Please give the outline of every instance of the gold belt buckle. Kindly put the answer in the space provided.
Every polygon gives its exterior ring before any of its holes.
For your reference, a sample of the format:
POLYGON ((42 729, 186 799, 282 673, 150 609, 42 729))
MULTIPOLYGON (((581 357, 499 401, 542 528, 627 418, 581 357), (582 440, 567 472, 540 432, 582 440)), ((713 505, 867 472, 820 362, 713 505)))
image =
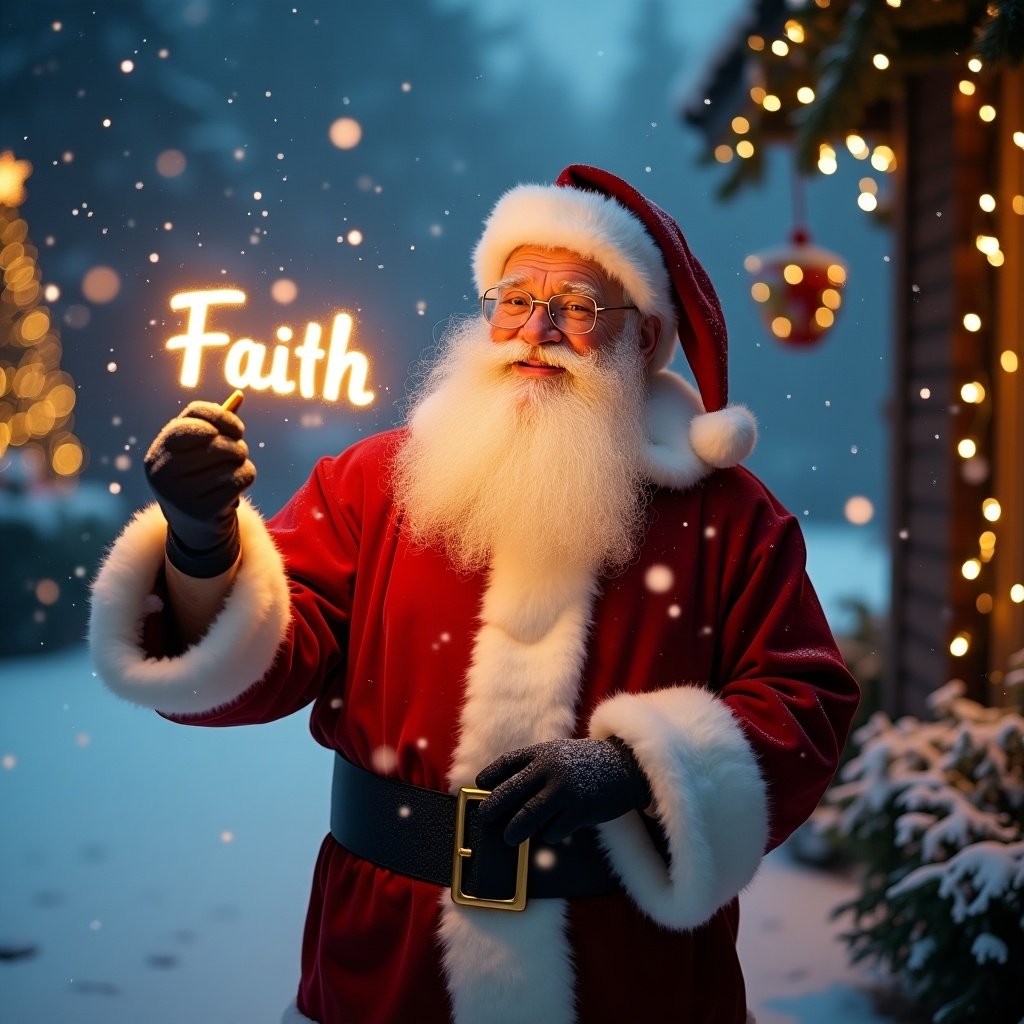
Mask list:
POLYGON ((490 791, 464 787, 459 790, 457 798, 454 849, 453 856, 451 895, 453 902, 463 905, 510 911, 523 911, 527 903, 527 881, 529 846, 529 839, 523 841, 518 848, 515 893, 511 899, 490 899, 471 895, 462 891, 463 860, 473 855, 473 851, 465 846, 465 813, 468 802, 472 800, 481 801, 489 795, 490 791))

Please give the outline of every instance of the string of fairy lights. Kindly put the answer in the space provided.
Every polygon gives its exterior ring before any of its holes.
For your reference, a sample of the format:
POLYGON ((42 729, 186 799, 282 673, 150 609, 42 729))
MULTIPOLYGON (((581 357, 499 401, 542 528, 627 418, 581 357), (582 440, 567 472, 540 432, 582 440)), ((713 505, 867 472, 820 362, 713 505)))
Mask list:
MULTIPOLYGON (((756 178, 764 140, 804 129, 802 162, 809 172, 815 151, 817 171, 824 175, 836 174, 844 146, 850 157, 867 165, 858 182, 857 204, 865 213, 884 217, 891 207, 887 180, 898 168, 897 154, 885 143, 872 144, 848 125, 828 124, 845 109, 837 100, 836 71, 819 72, 823 47, 835 47, 837 30, 848 28, 852 38, 844 40, 851 53, 860 48, 846 70, 856 66, 852 88, 858 88, 861 113, 869 101, 894 96, 892 76, 902 73, 901 53, 871 52, 876 38, 898 39, 901 33, 942 15, 933 3, 927 9, 912 0, 888 0, 873 7, 856 9, 861 22, 845 21, 852 8, 834 0, 807 0, 803 13, 786 19, 779 39, 752 34, 747 39, 752 77, 745 108, 730 121, 731 137, 715 145, 712 156, 722 165, 739 161, 720 193, 727 197, 743 179, 756 178), (830 88, 831 110, 818 110, 817 133, 806 130, 814 121, 810 107, 830 88), (872 32, 879 19, 886 19, 886 33, 872 32), (817 37, 809 38, 817 18, 817 37)), ((965 581, 976 582, 975 609, 985 617, 1001 599, 1024 605, 1024 577, 1010 584, 1008 593, 993 593, 991 561, 996 557, 997 532, 1007 513, 993 493, 990 454, 982 449, 994 416, 994 375, 1020 373, 1019 341, 999 334, 994 314, 966 307, 959 313, 961 329, 979 340, 972 348, 980 357, 973 379, 962 381, 959 389, 963 426, 956 445, 963 481, 987 493, 978 503, 978 532, 963 541, 960 570, 965 581), (983 354, 996 351, 988 366, 983 354)), ((1000 144, 1012 139, 1018 170, 1015 181, 1004 181, 977 196, 977 226, 969 245, 986 264, 985 275, 997 275, 1006 261, 996 225, 1000 212, 1024 216, 1024 125, 1007 125, 987 93, 988 70, 979 56, 970 56, 956 85, 958 106, 999 134, 1000 144)), ((958 659, 971 651, 973 639, 968 623, 951 624, 949 652, 958 659)), ((990 4, 976 29, 978 38, 1002 14, 997 4, 990 4)), ((759 304, 768 301, 767 287, 759 282, 751 293, 759 304)), ((790 325, 780 322, 774 333, 783 341, 790 325)), ((929 389, 922 389, 921 398, 931 398, 929 389)), ((859 117, 847 115, 846 120, 854 123, 859 117)))
MULTIPOLYGON (((988 567, 996 555, 998 525, 1003 521, 1004 512, 1000 501, 989 492, 978 504, 979 530, 973 550, 965 550, 960 570, 964 579, 978 584, 974 605, 981 615, 990 615, 999 599, 1007 599, 1016 604, 1024 604, 1024 579, 1010 584, 1008 595, 993 594, 988 567)), ((957 452, 962 462, 962 475, 967 482, 982 484, 990 481, 989 460, 979 441, 992 417, 993 387, 978 379, 962 382, 958 395, 972 413, 957 443, 957 452)), ((1023 183, 1019 174, 1017 180, 1000 182, 1000 197, 994 188, 977 196, 978 225, 972 244, 978 259, 984 259, 991 269, 988 274, 999 273, 1006 260, 995 225, 1001 203, 1007 203, 1015 215, 1024 216, 1024 196, 1014 190, 1023 183)), ((996 107, 986 99, 977 77, 983 70, 982 61, 974 56, 966 63, 966 73, 957 86, 962 103, 973 104, 972 114, 997 133, 1008 132, 1016 151, 1024 151, 1024 131, 1002 124, 996 107)), ((1015 374, 1021 369, 1018 353, 1010 347, 1011 339, 994 335, 996 324, 976 310, 965 309, 960 320, 965 331, 1000 348, 996 373, 1015 374)), ((963 657, 970 651, 973 639, 970 628, 954 626, 956 632, 949 644, 950 653, 955 657, 963 657)), ((979 344, 974 348, 980 352, 990 351, 991 345, 979 344)), ((987 367, 981 367, 980 377, 987 377, 987 367)))

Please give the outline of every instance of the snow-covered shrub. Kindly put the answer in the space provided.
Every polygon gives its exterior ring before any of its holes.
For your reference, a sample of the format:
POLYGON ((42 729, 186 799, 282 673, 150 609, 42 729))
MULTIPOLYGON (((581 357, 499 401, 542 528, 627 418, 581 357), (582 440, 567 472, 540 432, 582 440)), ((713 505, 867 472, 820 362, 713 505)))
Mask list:
MULTIPOLYGON (((1024 840, 1024 717, 1014 709, 985 707, 964 697, 965 686, 957 679, 930 695, 935 721, 906 717, 894 722, 878 711, 852 737, 858 753, 847 763, 818 811, 819 823, 836 832, 866 869, 860 895, 835 910, 852 917, 852 929, 845 934, 854 961, 870 960, 887 968, 914 1002, 931 1013, 934 1024, 1018 1024, 1024 1017, 1024 840)), ((1017 655, 1005 680, 1010 683, 1024 680, 1024 650, 1017 655)))

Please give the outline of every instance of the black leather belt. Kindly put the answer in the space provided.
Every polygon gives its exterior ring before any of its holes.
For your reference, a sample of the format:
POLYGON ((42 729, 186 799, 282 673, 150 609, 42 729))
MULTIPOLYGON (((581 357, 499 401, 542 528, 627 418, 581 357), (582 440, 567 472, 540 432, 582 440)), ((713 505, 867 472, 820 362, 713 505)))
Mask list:
POLYGON ((455 902, 500 909, 520 910, 528 898, 566 898, 607 895, 622 891, 598 846, 595 831, 581 828, 565 841, 551 846, 535 839, 517 849, 506 844, 501 835, 505 822, 482 824, 474 810, 486 792, 464 788, 458 796, 415 786, 367 771, 336 754, 332 792, 331 833, 336 841, 357 856, 397 873, 451 889, 455 902))

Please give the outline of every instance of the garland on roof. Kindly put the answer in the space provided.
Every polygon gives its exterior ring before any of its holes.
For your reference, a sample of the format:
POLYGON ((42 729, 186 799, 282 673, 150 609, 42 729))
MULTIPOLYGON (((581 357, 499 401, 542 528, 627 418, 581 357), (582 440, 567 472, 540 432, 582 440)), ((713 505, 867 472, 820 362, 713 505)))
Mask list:
POLYGON ((789 14, 777 39, 751 34, 746 40, 748 90, 723 136, 711 140, 708 158, 734 165, 719 190, 719 198, 728 198, 742 186, 760 179, 763 171, 762 150, 773 139, 793 140, 800 171, 827 170, 830 147, 853 130, 884 130, 877 113, 900 97, 905 76, 944 67, 958 67, 972 55, 989 71, 1024 61, 1024 0, 810 0, 789 4, 789 14))

